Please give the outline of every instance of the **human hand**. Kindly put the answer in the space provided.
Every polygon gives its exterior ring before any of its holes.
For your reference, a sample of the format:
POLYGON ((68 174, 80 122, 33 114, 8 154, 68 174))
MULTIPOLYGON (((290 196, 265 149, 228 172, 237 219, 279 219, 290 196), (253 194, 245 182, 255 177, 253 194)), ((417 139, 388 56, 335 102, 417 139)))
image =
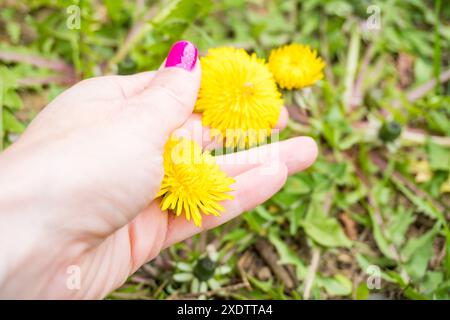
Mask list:
MULTIPOLYGON (((204 216, 202 229, 182 218, 160 210, 156 195, 163 176, 162 156, 165 143, 172 133, 185 135, 201 125, 200 116, 192 114, 200 82, 201 69, 194 46, 188 44, 183 53, 195 58, 181 65, 183 49, 187 43, 178 43, 178 49, 170 51, 166 66, 155 72, 147 72, 129 76, 107 76, 84 80, 63 93, 54 100, 35 118, 21 138, 0 156, 0 298, 101 298, 120 285, 143 264, 157 256, 160 251, 201 231, 221 224, 265 201, 281 188, 288 175, 305 169, 316 159, 317 147, 313 140, 307 137, 301 137, 233 154, 218 156, 217 161, 223 170, 235 178, 234 199, 223 203, 225 211, 220 217, 204 216), (67 287, 68 266, 78 266, 82 283, 78 291, 67 287), (257 152, 257 161, 247 161, 254 158, 257 152)), ((287 115, 285 109, 280 117, 279 128, 285 126, 287 115)), ((199 142, 205 147, 212 142, 202 138, 199 142)))

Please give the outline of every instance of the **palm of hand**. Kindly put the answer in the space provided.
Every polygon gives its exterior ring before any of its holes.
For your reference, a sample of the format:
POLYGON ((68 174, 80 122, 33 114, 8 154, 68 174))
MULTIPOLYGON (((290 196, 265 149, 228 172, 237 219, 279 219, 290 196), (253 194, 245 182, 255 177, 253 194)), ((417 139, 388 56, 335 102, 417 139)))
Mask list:
MULTIPOLYGON (((200 115, 191 115, 199 82, 194 80, 191 88, 177 93, 162 80, 154 81, 154 73, 144 73, 133 76, 96 78, 82 82, 59 96, 34 120, 20 140, 12 149, 25 154, 39 164, 47 162, 48 172, 42 172, 43 197, 53 199, 50 209, 42 213, 47 221, 48 232, 44 247, 51 248, 50 260, 43 263, 41 269, 51 269, 54 275, 27 293, 31 296, 38 295, 77 298, 101 298, 125 281, 127 277, 143 264, 152 259, 164 248, 204 230, 221 224, 265 201, 282 187, 288 174, 302 170, 313 162, 317 153, 315 143, 308 137, 293 138, 277 145, 278 156, 274 160, 270 145, 258 148, 259 154, 257 161, 248 162, 249 156, 254 150, 221 156, 216 159, 224 171, 235 178, 234 199, 224 203, 226 211, 220 218, 205 216, 201 230, 185 219, 160 210, 158 200, 154 198, 159 188, 163 174, 162 157, 164 145, 171 133, 185 135, 202 125, 200 115), (81 284, 78 291, 67 286, 67 268, 73 265, 79 267, 81 284), (273 170, 260 170, 270 164, 273 170)), ((198 80, 200 69, 183 75, 198 80)), ((286 113, 284 109, 278 127, 284 127, 286 120, 286 113)), ((212 141, 195 139, 205 147, 212 141)), ((164 74, 180 71, 166 69, 164 74)))

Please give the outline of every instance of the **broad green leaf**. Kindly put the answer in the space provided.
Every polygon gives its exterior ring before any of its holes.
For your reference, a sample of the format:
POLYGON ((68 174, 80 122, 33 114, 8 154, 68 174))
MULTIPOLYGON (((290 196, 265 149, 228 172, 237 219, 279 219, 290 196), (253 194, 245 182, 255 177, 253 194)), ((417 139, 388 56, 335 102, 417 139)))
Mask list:
POLYGON ((406 209, 400 206, 392 214, 389 218, 389 222, 386 226, 386 231, 387 237, 389 241, 397 246, 402 245, 405 239, 406 232, 411 224, 415 221, 415 217, 411 209, 406 209))
POLYGON ((365 300, 368 298, 369 294, 369 289, 367 288, 367 284, 364 282, 363 282, 357 287, 356 292, 356 299, 359 300, 365 300))
POLYGON ((173 279, 178 282, 188 282, 193 279, 193 274, 191 273, 178 273, 173 275, 173 279))
POLYGON ((311 190, 311 188, 306 180, 300 175, 295 175, 288 178, 284 188, 285 191, 290 194, 299 194, 297 195, 305 194, 309 193, 311 190))
POLYGON ((298 229, 305 214, 307 209, 307 203, 306 201, 302 201, 299 205, 292 209, 288 212, 288 218, 290 222, 290 226, 289 230, 291 235, 295 235, 296 234, 298 229))
POLYGON ((11 112, 4 108, 3 113, 3 127, 5 131, 13 133, 22 133, 25 129, 25 125, 18 120, 16 118, 11 112))
POLYGON ((401 252, 402 259, 405 261, 405 268, 408 273, 413 279, 418 280, 422 278, 425 274, 429 262, 432 257, 434 252, 433 245, 433 241, 440 228, 439 224, 436 224, 435 227, 426 233, 419 237, 410 239, 409 240, 404 247, 401 252))
POLYGON ((122 17, 123 11, 124 1, 122 0, 104 0, 104 3, 108 12, 108 14, 112 20, 117 21, 122 17))
POLYGON ((345 235, 337 219, 329 217, 324 217, 323 220, 306 220, 301 223, 305 231, 313 240, 322 245, 326 247, 351 247, 351 242, 345 235))
POLYGON ((404 259, 408 260, 413 257, 418 249, 419 249, 432 243, 434 238, 439 231, 440 227, 437 223, 432 229, 422 235, 418 237, 412 238, 408 241, 401 251, 401 254, 404 259))
POLYGON ((422 291, 428 294, 430 294, 434 291, 439 288, 439 287, 442 283, 444 279, 444 274, 441 272, 432 271, 428 271, 425 275, 423 281, 422 281, 420 286, 422 291))
POLYGON ((268 212, 266 208, 264 206, 260 205, 261 206, 257 206, 254 210, 260 217, 269 222, 271 222, 275 220, 276 218, 276 216, 268 212))
POLYGON ((255 211, 253 211, 246 213, 243 217, 244 219, 247 223, 250 229, 260 234, 265 234, 266 231, 264 227, 265 220, 260 217, 255 211))
POLYGON ((248 278, 252 285, 253 285, 261 290, 266 293, 272 291, 273 287, 273 283, 272 280, 264 281, 259 280, 254 277, 250 276, 248 278))
POLYGON ((450 299, 450 280, 447 280, 439 284, 438 289, 437 287, 433 294, 433 298, 437 299, 448 300, 450 299))
POLYGON ((277 205, 278 205, 283 208, 288 208, 301 199, 298 195, 286 193, 287 192, 280 192, 276 194, 271 198, 277 205))
MULTIPOLYGON (((328 247, 350 247, 352 243, 345 235, 340 224, 339 223, 336 218, 326 216, 320 206, 316 206, 314 210, 311 210, 312 206, 311 206, 303 221, 299 222, 309 237, 321 245, 328 247)), ((324 205, 321 202, 320 205, 324 205)))
POLYGON ((396 186, 416 207, 415 209, 420 211, 439 221, 444 224, 446 223, 443 214, 436 209, 432 204, 413 193, 403 184, 392 178, 392 181, 396 186))
POLYGON ((17 43, 19 42, 21 33, 21 27, 19 23, 10 22, 12 23, 8 23, 6 27, 8 34, 11 39, 12 42, 16 44, 17 43))
POLYGON ((186 272, 190 272, 194 269, 193 268, 190 264, 183 262, 178 262, 176 266, 180 271, 186 272))
POLYGON ((23 104, 21 99, 17 92, 13 90, 7 90, 4 97, 4 105, 8 107, 13 110, 17 110, 23 107, 23 104))
POLYGON ((448 136, 450 136, 450 118, 441 112, 434 111, 430 111, 427 115, 428 120, 431 122, 430 125, 448 136))

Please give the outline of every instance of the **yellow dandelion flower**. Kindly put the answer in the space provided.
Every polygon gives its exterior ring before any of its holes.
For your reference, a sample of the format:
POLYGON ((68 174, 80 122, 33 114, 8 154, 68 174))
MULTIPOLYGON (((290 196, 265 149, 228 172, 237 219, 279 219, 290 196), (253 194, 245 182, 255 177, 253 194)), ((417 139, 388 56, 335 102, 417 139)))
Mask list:
POLYGON ((212 214, 218 216, 225 208, 218 202, 225 200, 234 198, 227 192, 231 191, 230 185, 234 183, 234 179, 229 177, 222 171, 216 163, 214 158, 209 152, 205 151, 194 141, 182 138, 171 137, 165 146, 164 157, 164 177, 159 191, 157 197, 162 197, 161 204, 161 210, 172 210, 178 217, 183 211, 188 221, 192 218, 196 226, 201 226, 202 217, 201 213, 207 215, 212 214))
POLYGON ((268 64, 270 69, 281 88, 288 89, 298 89, 312 85, 316 82, 324 77, 323 70, 325 63, 317 54, 317 52, 306 45, 296 44, 289 44, 273 50, 270 55, 268 64))
POLYGON ((207 55, 201 58, 202 72, 201 86, 194 111, 203 113, 203 124, 210 127, 212 137, 218 137, 225 140, 227 146, 251 146, 263 142, 277 123, 283 102, 273 77, 267 65, 263 59, 257 58, 255 54, 249 55, 245 50, 228 47, 209 49, 207 55))

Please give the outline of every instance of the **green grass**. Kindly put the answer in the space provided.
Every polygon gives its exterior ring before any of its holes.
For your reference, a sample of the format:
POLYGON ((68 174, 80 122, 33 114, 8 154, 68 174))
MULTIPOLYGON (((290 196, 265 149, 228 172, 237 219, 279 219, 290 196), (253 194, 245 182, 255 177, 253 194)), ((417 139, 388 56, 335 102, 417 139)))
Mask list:
POLYGON ((310 96, 298 91, 285 99, 292 117, 288 126, 282 133, 282 139, 297 135, 311 135, 320 145, 320 157, 311 169, 289 178, 285 187, 265 204, 225 225, 168 249, 133 275, 124 286, 110 295, 112 299, 223 298, 246 299, 392 298, 427 299, 449 299, 450 285, 450 100, 449 96, 450 40, 450 8, 439 1, 405 0, 381 1, 253 0, 208 1, 204 0, 144 1, 141 8, 133 1, 81 1, 21 0, 8 2, 0 11, 0 120, 0 136, 4 145, 9 145, 39 110, 56 95, 78 79, 106 73, 126 74, 158 68, 173 41, 183 38, 195 42, 203 54, 208 48, 227 44, 242 47, 266 58, 272 48, 290 42, 306 43, 315 48, 327 62, 326 79, 313 88, 310 96), (198 261, 207 254, 214 256, 215 270, 208 284, 202 284, 193 272, 198 261), (394 121, 402 126, 402 136, 389 142, 380 140, 378 132, 382 124, 394 121), (361 29, 368 17, 367 7, 374 4, 380 7, 381 30, 368 32, 361 29), (81 29, 73 30, 66 28, 66 7, 75 3, 81 6, 81 29), (433 87, 429 82, 442 76, 443 83, 433 87), (380 288, 375 278, 380 275, 380 288))

